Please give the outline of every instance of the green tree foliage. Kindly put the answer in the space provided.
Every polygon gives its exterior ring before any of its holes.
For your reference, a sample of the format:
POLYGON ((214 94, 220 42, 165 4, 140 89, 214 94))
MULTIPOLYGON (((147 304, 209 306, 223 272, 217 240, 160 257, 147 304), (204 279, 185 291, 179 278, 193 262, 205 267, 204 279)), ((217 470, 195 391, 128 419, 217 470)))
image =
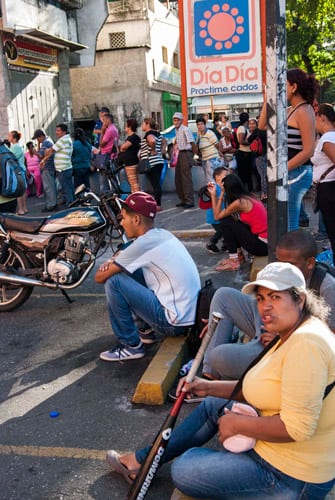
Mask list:
POLYGON ((319 81, 321 86, 320 95, 320 101, 335 101, 335 35, 334 31, 335 21, 335 9, 334 0, 287 0, 286 4, 287 14, 286 18, 287 34, 288 67, 299 67, 316 76, 319 81))

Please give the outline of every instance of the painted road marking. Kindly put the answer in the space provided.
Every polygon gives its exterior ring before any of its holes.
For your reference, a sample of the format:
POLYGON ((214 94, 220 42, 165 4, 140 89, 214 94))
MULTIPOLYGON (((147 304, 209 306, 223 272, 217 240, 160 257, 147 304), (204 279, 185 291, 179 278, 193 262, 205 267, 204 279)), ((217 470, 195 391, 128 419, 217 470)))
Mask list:
MULTIPOLYGON (((47 384, 41 384, 26 390, 26 386, 21 386, 21 393, 16 396, 10 394, 10 398, 0 404, 0 425, 12 419, 24 416, 27 413, 37 406, 45 402, 45 401, 83 377, 96 368, 96 360, 94 360, 85 365, 75 369, 63 376, 47 384)), ((15 385, 14 391, 19 391, 19 386, 15 385)))
POLYGON ((96 460, 101 460, 105 461, 106 457, 106 451, 104 450, 85 449, 77 448, 52 447, 38 446, 22 446, 0 445, 0 455, 25 455, 38 457, 61 458, 81 459, 96 460))
MULTIPOLYGON (((73 297, 106 297, 105 293, 71 293, 70 296, 73 297)), ((56 295, 53 293, 42 293, 44 294, 39 293, 35 293, 35 296, 40 297, 53 297, 56 295)), ((59 295, 56 296, 59 298, 59 295)))

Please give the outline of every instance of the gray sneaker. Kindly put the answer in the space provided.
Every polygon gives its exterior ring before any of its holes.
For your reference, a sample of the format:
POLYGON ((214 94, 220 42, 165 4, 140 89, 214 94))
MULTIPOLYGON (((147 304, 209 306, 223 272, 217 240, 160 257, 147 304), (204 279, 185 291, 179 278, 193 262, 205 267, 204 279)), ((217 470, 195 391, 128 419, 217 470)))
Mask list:
POLYGON ((107 361, 122 361, 143 358, 145 355, 145 350, 141 341, 137 346, 129 346, 121 343, 115 347, 108 351, 102 352, 100 355, 100 359, 107 361))
POLYGON ((327 240, 329 239, 327 238, 329 238, 327 233, 324 233, 320 232, 316 234, 314 238, 316 243, 321 242, 323 242, 327 240))

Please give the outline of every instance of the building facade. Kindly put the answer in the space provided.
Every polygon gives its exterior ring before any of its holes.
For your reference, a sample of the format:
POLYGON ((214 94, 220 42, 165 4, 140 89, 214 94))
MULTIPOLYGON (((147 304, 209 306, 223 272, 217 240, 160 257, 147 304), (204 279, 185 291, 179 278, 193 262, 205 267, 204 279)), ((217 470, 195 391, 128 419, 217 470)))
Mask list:
POLYGON ((41 0, 0 0, 0 27, 2 46, 2 55, 0 67, 0 137, 5 139, 9 130, 20 130, 23 142, 30 140, 35 129, 42 128, 54 138, 56 123, 65 122, 72 128, 72 102, 70 78, 70 68, 81 64, 81 56, 86 65, 94 63, 96 35, 107 15, 107 8, 105 0, 41 0), (90 22, 90 30, 84 29, 88 18, 90 22))
POLYGON ((123 130, 125 120, 129 117, 134 117, 140 122, 144 116, 154 117, 162 129, 172 124, 172 114, 181 108, 179 56, 179 23, 173 7, 168 2, 164 4, 156 0, 109 0, 108 5, 108 16, 97 38, 95 67, 79 67, 71 69, 71 78, 74 118, 76 123, 84 128, 92 129, 94 121, 101 106, 109 107, 120 130, 123 130))

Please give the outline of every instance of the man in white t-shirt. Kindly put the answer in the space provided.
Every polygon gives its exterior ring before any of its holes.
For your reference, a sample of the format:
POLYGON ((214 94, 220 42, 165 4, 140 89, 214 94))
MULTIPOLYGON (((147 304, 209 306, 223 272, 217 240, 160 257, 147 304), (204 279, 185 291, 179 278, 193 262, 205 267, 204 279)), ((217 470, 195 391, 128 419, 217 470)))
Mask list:
POLYGON ((143 192, 134 192, 125 201, 119 200, 123 203, 121 223, 128 238, 135 241, 117 253, 113 258, 101 265, 95 276, 96 282, 105 284, 108 311, 113 332, 120 344, 110 350, 100 354, 100 358, 107 361, 116 361, 142 358, 145 354, 143 343, 153 343, 152 331, 168 336, 176 336, 186 334, 190 326, 194 324, 197 298, 200 287, 200 278, 195 263, 182 243, 168 230, 153 227, 157 208, 156 202, 152 196, 143 192), (134 319, 134 315, 153 330, 139 330, 134 319))

